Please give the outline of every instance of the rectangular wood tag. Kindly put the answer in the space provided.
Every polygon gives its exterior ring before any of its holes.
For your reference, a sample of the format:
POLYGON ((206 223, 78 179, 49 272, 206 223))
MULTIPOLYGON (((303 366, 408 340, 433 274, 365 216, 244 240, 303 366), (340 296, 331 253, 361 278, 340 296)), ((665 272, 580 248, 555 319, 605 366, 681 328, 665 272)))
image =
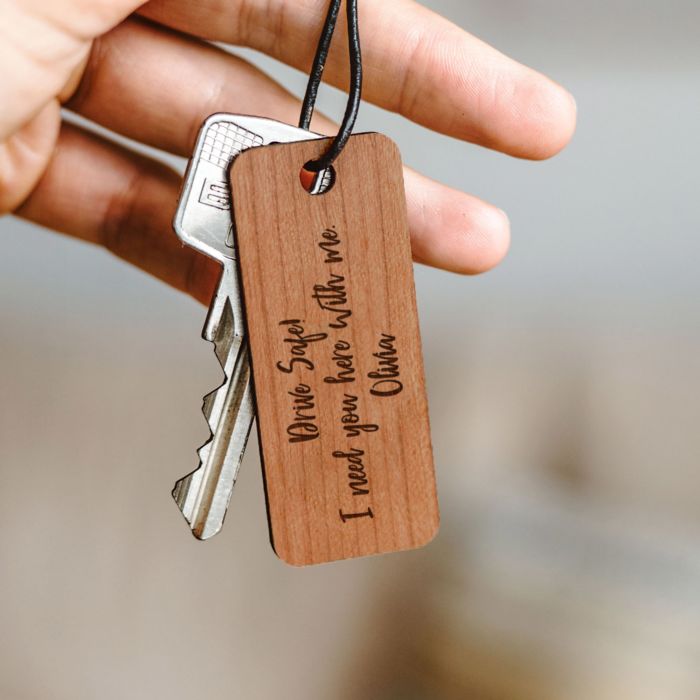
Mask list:
POLYGON ((300 566, 420 547, 436 536, 439 518, 401 160, 397 147, 386 137, 376 134, 353 135, 336 164, 336 183, 326 194, 310 195, 300 182, 301 166, 325 152, 328 140, 266 146, 246 151, 237 158, 231 170, 232 197, 250 345, 271 538, 276 554, 288 563, 300 566))

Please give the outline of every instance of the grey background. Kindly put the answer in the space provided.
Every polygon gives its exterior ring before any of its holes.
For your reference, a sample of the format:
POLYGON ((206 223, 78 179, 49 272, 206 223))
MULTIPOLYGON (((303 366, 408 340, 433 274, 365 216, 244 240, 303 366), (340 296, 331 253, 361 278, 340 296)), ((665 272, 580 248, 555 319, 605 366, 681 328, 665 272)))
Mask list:
MULTIPOLYGON (((424 268, 416 268, 443 516, 443 531, 435 544, 421 552, 298 571, 279 563, 270 551, 256 444, 249 449, 224 533, 204 546, 191 539, 168 493, 174 480, 196 466, 196 448, 207 437, 199 403, 221 378, 210 346, 199 339, 205 309, 101 251, 6 217, 0 223, 0 469, 0 694, 9 700, 115 698, 380 698, 695 699, 700 692, 700 434, 699 235, 700 6, 695 2, 434 1, 427 3, 510 55, 549 74, 573 91, 579 106, 579 130, 569 149, 549 163, 523 163, 433 134, 371 107, 363 110, 362 127, 388 132, 400 143, 407 163, 433 177, 475 193, 507 210, 513 225, 513 250, 498 271, 470 280, 424 268)), ((260 63, 299 93, 304 77, 267 59, 260 63)), ((343 98, 327 90, 323 108, 339 115, 343 98)))

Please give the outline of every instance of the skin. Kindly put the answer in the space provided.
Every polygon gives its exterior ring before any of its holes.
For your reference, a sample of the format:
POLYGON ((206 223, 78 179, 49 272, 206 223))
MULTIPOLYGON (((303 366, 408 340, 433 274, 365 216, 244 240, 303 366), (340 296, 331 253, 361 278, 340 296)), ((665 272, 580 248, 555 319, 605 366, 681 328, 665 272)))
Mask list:
MULTIPOLYGON (((180 245, 170 226, 180 188, 180 176, 158 161, 62 121, 61 106, 132 140, 178 155, 189 156, 200 124, 209 114, 219 111, 263 115, 296 124, 300 107, 297 99, 258 69, 206 42, 218 41, 254 48, 307 72, 327 7, 327 0, 153 0, 0 0, 0 214, 12 213, 71 236, 100 245, 207 304, 220 273, 216 263, 180 245)), ((543 159, 556 155, 569 141, 575 129, 576 107, 569 93, 546 77, 515 62, 443 18, 409 0, 360 1, 366 99, 435 131, 522 158, 543 159)), ((510 239, 508 218, 501 210, 473 196, 441 185, 407 169, 406 187, 414 260, 458 273, 475 274, 493 268, 506 254, 510 239)), ((324 79, 344 88, 348 74, 346 32, 340 20, 324 79)), ((320 115, 311 128, 332 135, 335 126, 320 115)))

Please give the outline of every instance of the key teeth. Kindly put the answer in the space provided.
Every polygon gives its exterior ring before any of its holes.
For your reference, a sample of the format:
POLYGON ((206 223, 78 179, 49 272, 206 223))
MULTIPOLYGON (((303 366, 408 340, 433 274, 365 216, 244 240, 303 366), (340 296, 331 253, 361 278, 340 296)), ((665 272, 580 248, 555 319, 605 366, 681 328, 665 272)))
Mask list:
POLYGON ((171 494, 196 539, 205 540, 214 536, 221 530, 223 519, 210 531, 208 517, 198 526, 194 522, 196 517, 195 506, 191 501, 201 487, 201 483, 214 439, 216 426, 212 423, 211 416, 217 398, 221 392, 226 390, 231 378, 232 367, 227 373, 227 360, 236 337, 233 313, 229 299, 225 300, 217 323, 212 329, 209 320, 203 337, 214 346, 214 352, 224 373, 224 378, 221 384, 203 398, 202 411, 210 430, 209 438, 197 451, 200 461, 199 467, 176 483, 171 494), (213 330, 213 339, 209 341, 207 337, 209 329, 213 330))
MULTIPOLYGON (((222 383, 203 398, 202 410, 210 430, 209 438, 198 450, 198 454, 213 441, 215 427, 211 422, 211 410, 216 399, 220 392, 226 388, 231 378, 226 366, 235 335, 231 330, 233 326, 233 313, 229 299, 226 299, 222 311, 220 320, 216 327, 214 338, 210 341, 213 346, 215 355, 223 371, 224 377, 222 383)), ((202 460, 200 467, 204 464, 202 460)))
POLYGON ((186 499, 192 479, 192 475, 191 474, 177 481, 172 491, 172 495, 189 524, 190 520, 185 514, 184 510, 186 506, 186 499))
POLYGON ((211 413, 212 408, 216 397, 219 392, 222 388, 226 386, 228 380, 225 380, 221 385, 208 394, 203 398, 202 407, 202 412, 207 420, 211 413))
POLYGON ((219 320, 215 327, 212 339, 216 356, 220 364, 225 371, 226 360, 229 356, 231 347, 236 337, 234 316, 229 297, 224 303, 219 320))

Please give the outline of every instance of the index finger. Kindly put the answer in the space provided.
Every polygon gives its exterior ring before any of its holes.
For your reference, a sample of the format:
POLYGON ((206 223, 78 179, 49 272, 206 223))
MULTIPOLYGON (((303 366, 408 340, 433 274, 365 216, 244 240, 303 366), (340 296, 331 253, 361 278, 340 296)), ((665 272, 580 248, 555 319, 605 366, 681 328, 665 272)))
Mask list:
MULTIPOLYGON (((569 142, 575 127, 575 101, 565 89, 535 71, 517 63, 440 16, 410 0, 360 0, 360 14, 365 70, 365 98, 436 131, 521 157, 539 159, 553 155, 569 142)), ((327 6, 327 0, 292 2, 288 0, 202 0, 196 4, 186 0, 152 0, 140 10, 145 16, 174 28, 213 40, 245 45, 264 52, 301 70, 309 70, 327 6)), ((347 42, 344 19, 340 20, 324 76, 336 86, 345 87, 348 81, 347 42)))

